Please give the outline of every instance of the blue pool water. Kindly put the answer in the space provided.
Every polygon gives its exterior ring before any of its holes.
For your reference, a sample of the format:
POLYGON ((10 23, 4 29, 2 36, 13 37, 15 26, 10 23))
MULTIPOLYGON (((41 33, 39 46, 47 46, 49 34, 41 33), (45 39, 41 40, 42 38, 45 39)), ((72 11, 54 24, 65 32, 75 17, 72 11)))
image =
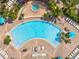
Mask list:
POLYGON ((5 23, 5 19, 4 18, 0 16, 0 23, 1 25, 5 23))
POLYGON ((76 34, 75 32, 69 32, 69 35, 71 39, 75 38, 76 34))
POLYGON ((52 46, 57 47, 60 43, 60 38, 59 34, 61 31, 59 27, 55 26, 47 21, 41 20, 33 20, 31 21, 30 21, 23 23, 19 25, 15 28, 13 30, 12 29, 10 33, 11 33, 13 40, 14 41, 12 41, 14 46, 17 48, 18 48, 24 44, 22 43, 24 43, 30 40, 30 39, 37 38, 41 38, 49 42, 52 46))
POLYGON ((31 9, 32 7, 32 11, 37 11, 39 9, 39 5, 32 5, 31 9))
POLYGON ((64 59, 60 56, 59 56, 55 59, 64 59))

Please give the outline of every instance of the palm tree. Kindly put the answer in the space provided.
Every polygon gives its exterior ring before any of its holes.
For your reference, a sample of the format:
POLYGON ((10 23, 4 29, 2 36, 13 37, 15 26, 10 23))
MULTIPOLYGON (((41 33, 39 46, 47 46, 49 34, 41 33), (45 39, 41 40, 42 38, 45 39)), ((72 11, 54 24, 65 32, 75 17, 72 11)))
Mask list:
POLYGON ((61 40, 63 40, 67 45, 67 43, 71 43, 71 40, 69 38, 69 33, 67 33, 61 32, 61 40))
POLYGON ((71 7, 76 5, 79 4, 79 0, 61 0, 65 6, 66 7, 71 7))
POLYGON ((59 8, 54 1, 55 0, 49 0, 48 5, 48 6, 52 13, 53 14, 51 15, 56 17, 62 15, 62 12, 60 8, 59 10, 59 8))
POLYGON ((50 19, 51 13, 48 12, 44 14, 42 18, 45 19, 50 19))
POLYGON ((79 4, 79 0, 62 0, 62 1, 65 6, 63 10, 65 15, 69 17, 73 20, 77 22, 79 22, 79 16, 76 9, 76 5, 79 4))
POLYGON ((3 9, 2 13, 0 14, 6 19, 8 17, 8 13, 9 13, 8 9, 3 9))

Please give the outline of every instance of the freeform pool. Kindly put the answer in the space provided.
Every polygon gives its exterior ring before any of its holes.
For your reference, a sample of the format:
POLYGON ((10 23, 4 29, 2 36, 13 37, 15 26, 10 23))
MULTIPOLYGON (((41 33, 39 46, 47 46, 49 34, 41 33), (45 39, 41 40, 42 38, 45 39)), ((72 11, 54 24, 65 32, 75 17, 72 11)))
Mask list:
POLYGON ((12 41, 14 46, 17 48, 21 47, 24 43, 31 39, 36 38, 41 38, 49 42, 52 46, 57 47, 60 43, 59 33, 61 32, 60 28, 59 28, 56 26, 52 24, 47 21, 41 20, 31 20, 33 21, 29 21, 21 24, 16 27, 17 28, 12 29, 10 33, 13 39, 13 41, 12 41))

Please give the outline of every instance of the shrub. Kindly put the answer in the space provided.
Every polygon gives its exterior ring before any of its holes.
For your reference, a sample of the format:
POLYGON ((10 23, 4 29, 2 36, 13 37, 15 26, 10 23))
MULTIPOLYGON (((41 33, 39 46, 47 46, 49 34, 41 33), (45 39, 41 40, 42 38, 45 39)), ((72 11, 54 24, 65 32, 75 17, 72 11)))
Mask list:
POLYGON ((9 45, 11 41, 11 39, 9 35, 8 34, 4 40, 4 44, 9 45))

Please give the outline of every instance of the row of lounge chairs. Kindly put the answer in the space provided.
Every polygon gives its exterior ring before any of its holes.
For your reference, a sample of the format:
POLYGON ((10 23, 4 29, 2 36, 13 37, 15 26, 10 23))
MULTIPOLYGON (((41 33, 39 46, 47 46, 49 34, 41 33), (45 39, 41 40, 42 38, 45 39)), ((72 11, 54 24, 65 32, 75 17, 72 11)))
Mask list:
POLYGON ((69 56, 69 59, 75 59, 79 53, 79 45, 78 45, 69 56))
POLYGON ((7 7, 10 11, 11 8, 13 8, 13 6, 16 2, 16 0, 8 0, 8 2, 6 4, 6 9, 7 7))
POLYGON ((4 58, 5 59, 9 58, 8 57, 8 56, 0 47, 0 56, 1 54, 4 58))
POLYGON ((66 21, 73 26, 79 31, 79 24, 76 23, 76 22, 65 16, 64 17, 65 21, 66 21))
POLYGON ((9 0, 7 3, 7 4, 9 7, 13 6, 13 4, 17 1, 13 0, 9 0))

